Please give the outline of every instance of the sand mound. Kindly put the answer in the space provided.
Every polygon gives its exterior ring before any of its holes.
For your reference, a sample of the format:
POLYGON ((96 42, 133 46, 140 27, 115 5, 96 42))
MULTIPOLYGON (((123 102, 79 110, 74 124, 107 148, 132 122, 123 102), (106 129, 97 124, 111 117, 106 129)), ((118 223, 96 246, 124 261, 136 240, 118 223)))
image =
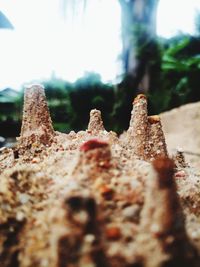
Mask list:
POLYGON ((169 153, 174 154, 177 148, 181 148, 185 153, 186 160, 188 160, 192 166, 200 167, 200 102, 195 103, 191 103, 161 114, 161 119, 168 149, 169 153))
POLYGON ((104 127, 100 110, 91 110, 88 128, 84 131, 77 132, 72 131, 68 134, 59 133, 53 129, 46 101, 44 88, 39 85, 34 85, 25 90, 24 105, 21 133, 15 148, 4 148, 0 150, 0 267, 154 267, 200 267, 200 201, 199 197, 200 175, 195 169, 187 166, 180 152, 175 156, 173 160, 169 158, 161 123, 160 116, 148 116, 147 109, 147 98, 143 95, 138 95, 134 101, 129 129, 120 136, 112 131, 108 132, 104 127))

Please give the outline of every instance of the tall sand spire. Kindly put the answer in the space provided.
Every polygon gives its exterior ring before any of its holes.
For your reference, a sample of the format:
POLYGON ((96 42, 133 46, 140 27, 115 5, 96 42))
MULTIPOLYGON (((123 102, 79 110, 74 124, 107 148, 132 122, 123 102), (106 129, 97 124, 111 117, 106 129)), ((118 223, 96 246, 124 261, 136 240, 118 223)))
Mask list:
POLYGON ((134 99, 133 104, 133 108, 131 116, 130 124, 129 128, 127 132, 127 140, 124 141, 129 143, 128 144, 132 151, 132 154, 143 160, 150 161, 158 157, 163 156, 168 156, 167 149, 164 134, 162 128, 160 117, 156 115, 152 116, 148 116, 147 105, 147 100, 145 95, 141 94, 134 99))
POLYGON ((33 85, 26 88, 25 91, 24 100, 23 117, 22 122, 21 133, 19 139, 19 145, 25 147, 26 147, 35 143, 40 143, 44 145, 50 145, 52 141, 54 134, 55 134, 53 128, 47 104, 44 90, 43 86, 39 85, 33 85))
POLYGON ((147 104, 147 100, 145 95, 141 94, 134 99, 133 106, 132 114, 130 124, 128 131, 128 135, 129 143, 133 150, 133 153, 140 158, 143 159, 145 158, 145 153, 147 134, 148 125, 147 104))

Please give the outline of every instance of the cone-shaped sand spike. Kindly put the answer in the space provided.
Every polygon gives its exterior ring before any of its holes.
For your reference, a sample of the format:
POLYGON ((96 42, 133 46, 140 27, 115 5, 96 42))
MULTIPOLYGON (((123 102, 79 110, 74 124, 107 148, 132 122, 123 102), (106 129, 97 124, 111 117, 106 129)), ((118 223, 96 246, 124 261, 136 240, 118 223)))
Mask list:
POLYGON ((90 118, 88 126, 88 131, 94 134, 96 134, 100 131, 104 131, 105 130, 101 116, 101 111, 97 110, 98 109, 94 109, 92 110, 91 110, 90 114, 90 118))
MULTIPOLYGON (((65 204, 67 214, 66 214, 68 234, 67 234, 59 240, 59 263, 66 262, 73 265, 72 253, 81 266, 89 265, 94 266, 103 266, 107 267, 110 266, 106 257, 105 252, 101 243, 101 231, 102 227, 99 212, 102 213, 98 209, 96 201, 92 196, 91 192, 96 179, 100 177, 103 179, 107 173, 108 164, 110 160, 110 149, 108 143, 97 139, 91 139, 81 144, 79 158, 72 175, 75 181, 79 183, 79 185, 83 186, 81 191, 74 188, 72 191, 71 196, 66 199, 65 204), (87 180, 87 188, 83 185, 87 180), (71 227, 72 231, 68 231, 71 227), (67 243, 67 249, 65 248, 67 243), (73 252, 76 251, 76 254, 73 252)), ((65 264, 61 265, 61 264, 57 266, 65 266, 65 264)))
POLYGON ((111 157, 111 153, 109 145, 107 142, 97 139, 91 139, 85 142, 84 142, 80 148, 80 153, 79 157, 78 162, 73 172, 73 174, 77 176, 81 179, 82 175, 87 177, 91 177, 91 181, 92 181, 100 176, 98 175, 105 176, 103 175, 108 176, 108 172, 107 172, 110 167, 111 157))
POLYGON ((173 157, 175 164, 178 169, 181 168, 185 168, 190 166, 188 164, 185 160, 184 154, 182 150, 183 149, 178 148, 180 149, 177 149, 176 153, 173 157))
POLYGON ((148 122, 147 109, 147 100, 145 96, 141 94, 135 98, 135 99, 133 103, 133 107, 130 124, 128 131, 128 137, 130 144, 130 145, 133 149, 133 153, 137 156, 142 159, 145 159, 145 151, 147 135, 148 122))
POLYGON ((19 139, 19 145, 27 147, 27 146, 32 144, 36 142, 42 144, 47 145, 51 144, 54 133, 50 116, 46 100, 44 89, 41 85, 33 85, 25 89, 23 116, 20 138, 19 139))
POLYGON ((195 266, 193 261, 191 259, 195 258, 196 251, 192 246, 189 241, 186 234, 184 222, 184 218, 180 204, 178 195, 176 191, 176 185, 173 177, 174 171, 174 162, 167 158, 158 158, 153 163, 153 169, 148 181, 147 182, 147 189, 144 207, 141 216, 141 230, 138 239, 139 243, 143 248, 143 253, 146 264, 145 266, 151 267, 156 266, 195 266), (159 263, 163 261, 163 265, 159 263))
POLYGON ((127 141, 129 142, 129 146, 133 149, 133 154, 137 156, 141 159, 149 161, 161 156, 168 156, 167 151, 164 134, 162 128, 161 122, 159 116, 148 116, 147 109, 147 100, 144 95, 140 94, 135 99, 133 103, 133 107, 131 119, 129 128, 127 132, 128 133, 128 137, 127 141))
POLYGON ((161 122, 159 116, 155 115, 156 116, 149 116, 148 119, 148 138, 146 150, 146 154, 148 158, 148 160, 156 159, 158 157, 167 157, 168 153, 167 154, 167 149, 164 134, 162 128, 161 122))

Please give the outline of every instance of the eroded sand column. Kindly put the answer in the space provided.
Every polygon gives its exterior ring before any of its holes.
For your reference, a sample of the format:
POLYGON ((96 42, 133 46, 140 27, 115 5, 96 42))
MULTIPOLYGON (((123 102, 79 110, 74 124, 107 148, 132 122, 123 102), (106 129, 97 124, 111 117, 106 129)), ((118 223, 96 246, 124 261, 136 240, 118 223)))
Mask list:
POLYGON ((149 116, 148 119, 148 138, 146 146, 146 159, 151 160, 155 159, 158 157, 167 157, 168 155, 167 148, 164 135, 162 128, 160 117, 157 115, 153 115, 155 116, 149 116))
POLYGON ((104 131, 105 130, 102 119, 101 115, 101 111, 96 109, 94 109, 90 111, 90 119, 88 125, 88 132, 93 134, 97 134, 101 131, 104 131))
POLYGON ((162 128, 160 117, 157 115, 152 116, 148 116, 147 107, 147 100, 145 95, 140 94, 134 99, 133 104, 133 108, 131 116, 130 125, 126 135, 127 139, 124 141, 128 144, 128 148, 132 150, 132 154, 143 160, 150 161, 158 157, 163 156, 167 157, 168 156, 166 144, 164 134, 162 128))
POLYGON ((33 85, 25 89, 24 102, 23 116, 22 123, 21 132, 20 136, 18 140, 19 144, 19 147, 23 147, 27 148, 35 143, 37 144, 50 145, 55 134, 54 131, 47 104, 44 90, 43 86, 39 85, 33 85))
POLYGON ((129 144, 133 150, 133 154, 137 156, 142 159, 145 159, 145 154, 148 125, 147 104, 147 100, 145 96, 146 95, 140 94, 134 100, 133 104, 133 108, 131 116, 130 124, 129 128, 127 132, 128 136, 128 140, 129 144))

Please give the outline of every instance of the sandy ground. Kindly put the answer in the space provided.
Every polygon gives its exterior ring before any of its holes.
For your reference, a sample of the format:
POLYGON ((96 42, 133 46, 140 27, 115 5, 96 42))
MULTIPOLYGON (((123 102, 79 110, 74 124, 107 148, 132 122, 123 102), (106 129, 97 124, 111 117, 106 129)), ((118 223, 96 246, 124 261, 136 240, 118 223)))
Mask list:
MULTIPOLYGON (((0 153, 0 267, 134 267, 200 267, 200 201, 199 197, 200 181, 200 172, 194 168, 188 167, 180 155, 174 158, 175 162, 168 158, 165 140, 159 116, 147 116, 147 98, 143 95, 138 95, 134 100, 129 129, 119 137, 113 132, 107 132, 104 127, 100 111, 92 109, 87 130, 65 134, 54 131, 46 102, 44 88, 39 85, 33 85, 25 90, 23 117, 21 133, 15 148, 1 148, 0 153)), ((195 152, 200 143, 198 129, 199 107, 189 105, 178 110, 174 110, 162 115, 165 130, 170 151, 177 146, 195 152)))
POLYGON ((172 110, 161 114, 161 119, 168 149, 170 154, 173 154, 177 148, 181 148, 185 153, 185 157, 187 161, 192 165, 190 166, 200 167, 200 102, 195 103, 191 103, 172 110), (190 155, 191 152, 197 155, 190 155))

